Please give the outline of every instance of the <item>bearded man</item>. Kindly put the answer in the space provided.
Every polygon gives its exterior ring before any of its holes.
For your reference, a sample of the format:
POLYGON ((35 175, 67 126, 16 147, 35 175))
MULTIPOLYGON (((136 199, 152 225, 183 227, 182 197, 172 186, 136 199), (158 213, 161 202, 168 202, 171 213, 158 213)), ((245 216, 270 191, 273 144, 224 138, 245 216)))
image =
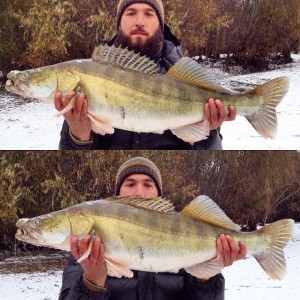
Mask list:
MULTIPOLYGON (((150 133, 139 133, 116 129, 114 134, 101 136, 92 132, 91 123, 87 115, 87 100, 84 93, 80 93, 76 101, 75 108, 64 115, 65 121, 61 133, 61 138, 59 148, 62 150, 122 150, 146 150, 165 150, 169 149, 178 150, 222 150, 222 137, 220 133, 220 127, 225 120, 234 120, 236 116, 236 111, 234 107, 230 106, 228 115, 224 105, 220 100, 208 99, 207 103, 204 108, 205 117, 208 121, 210 126, 210 134, 208 138, 192 145, 176 137, 169 129, 162 134, 150 133)), ((171 32, 169 28, 164 22, 164 9, 162 1, 158 0, 145 0, 141 1, 129 0, 121 0, 118 5, 117 14, 117 25, 118 31, 116 36, 107 44, 125 47, 145 55, 158 62, 163 75, 183 56, 182 48, 180 42, 171 32)), ((56 92, 55 103, 56 110, 60 111, 68 105, 75 93, 75 91, 67 95, 63 100, 60 92, 56 92)))

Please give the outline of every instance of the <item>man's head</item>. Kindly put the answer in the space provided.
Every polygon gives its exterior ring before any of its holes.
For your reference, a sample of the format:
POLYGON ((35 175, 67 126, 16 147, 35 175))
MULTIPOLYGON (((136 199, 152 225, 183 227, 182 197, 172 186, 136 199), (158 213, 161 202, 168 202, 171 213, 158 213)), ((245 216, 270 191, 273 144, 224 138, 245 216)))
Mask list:
POLYGON ((117 23, 118 31, 115 43, 117 47, 121 45, 135 51, 154 59, 158 58, 162 50, 163 44, 164 11, 162 2, 157 0, 147 1, 121 0, 119 3, 117 13, 117 23))
POLYGON ((147 4, 150 6, 154 9, 159 20, 160 25, 162 30, 163 30, 164 24, 164 9, 162 1, 158 0, 140 0, 142 1, 134 0, 120 0, 117 9, 117 28, 119 28, 122 16, 127 7, 133 5, 131 4, 142 3, 147 4))
POLYGON ((151 161, 145 158, 139 157, 135 157, 123 163, 120 167, 117 173, 116 179, 115 190, 115 195, 120 196, 139 196, 145 198, 150 198, 160 196, 162 196, 162 183, 161 174, 159 170, 155 164, 151 161))

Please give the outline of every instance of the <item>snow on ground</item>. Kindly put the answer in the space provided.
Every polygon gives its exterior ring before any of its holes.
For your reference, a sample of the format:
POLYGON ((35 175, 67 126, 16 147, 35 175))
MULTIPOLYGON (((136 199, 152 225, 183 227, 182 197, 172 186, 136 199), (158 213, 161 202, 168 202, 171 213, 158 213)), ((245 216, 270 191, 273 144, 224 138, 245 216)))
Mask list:
POLYGON ((62 272, 56 271, 58 272, 53 271, 49 273, 14 274, 4 275, 0 275, 1 300, 17 300, 21 299, 36 300, 57 300, 59 293, 61 285, 61 280, 62 272))
MULTIPOLYGON (((269 299, 276 300, 299 300, 300 288, 298 276, 300 271, 300 225, 298 222, 295 226, 294 236, 292 240, 285 249, 285 253, 287 262, 287 276, 281 281, 274 281, 269 278, 252 256, 245 259, 246 260, 236 262, 231 266, 224 269, 223 273, 226 279, 225 298, 231 300, 265 300, 269 299)), ((5 275, 0 275, 0 281, 1 299, 6 300, 28 299, 33 300, 56 300, 59 294, 61 283, 61 278, 62 272, 51 271, 47 273, 15 274, 5 275)))
MULTIPOLYGON (((225 150, 237 150, 241 149, 256 150, 300 150, 300 128, 299 124, 300 110, 300 102, 299 98, 300 92, 300 55, 293 55, 294 63, 277 70, 266 72, 245 75, 233 76, 218 69, 212 69, 216 74, 217 77, 225 87, 232 88, 232 84, 237 81, 241 83, 245 83, 249 89, 249 83, 254 84, 262 84, 271 79, 281 76, 288 76, 290 79, 290 89, 287 95, 282 102, 277 108, 279 125, 277 137, 273 140, 266 140, 259 136, 246 119, 238 116, 234 122, 227 122, 222 126, 223 144, 225 150)), ((19 98, 0 90, 0 150, 57 150, 63 118, 55 118, 56 111, 53 104, 44 103, 30 100, 30 101, 19 98)))
POLYGON ((295 63, 286 68, 283 68, 272 71, 231 77, 221 81, 224 86, 230 88, 230 83, 235 81, 253 84, 262 84, 269 80, 282 76, 288 76, 290 79, 290 86, 289 91, 277 108, 278 126, 277 137, 273 140, 270 139, 266 140, 259 136, 259 135, 245 118, 240 116, 233 122, 227 122, 222 125, 222 133, 224 138, 223 143, 224 149, 231 150, 245 149, 254 150, 300 150, 300 128, 299 124, 300 110, 300 101, 299 97, 300 93, 300 55, 292 55, 295 63))
POLYGON ((225 297, 230 300, 239 300, 237 299, 250 300, 254 299, 257 300, 295 300, 299 299, 300 289, 298 276, 300 271, 300 224, 296 224, 292 241, 288 245, 285 249, 285 253, 287 264, 287 273, 285 278, 281 281, 277 281, 271 280, 252 256, 247 257, 244 261, 238 261, 231 266, 224 269, 223 274, 226 280, 225 297))

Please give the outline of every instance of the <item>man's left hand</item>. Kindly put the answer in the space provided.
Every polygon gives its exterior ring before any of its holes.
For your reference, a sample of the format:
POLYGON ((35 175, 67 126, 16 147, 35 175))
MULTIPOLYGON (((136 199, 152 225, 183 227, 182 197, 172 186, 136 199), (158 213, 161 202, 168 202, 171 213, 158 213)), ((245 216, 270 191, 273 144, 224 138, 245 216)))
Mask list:
POLYGON ((227 235, 221 234, 217 241, 217 250, 221 257, 222 257, 223 265, 225 267, 232 265, 234 261, 240 260, 245 258, 247 249, 246 250, 246 246, 244 242, 239 242, 239 247, 237 244, 231 236, 227 235))
POLYGON ((229 111, 228 113, 225 106, 219 99, 215 100, 211 98, 208 101, 205 105, 204 110, 205 118, 209 121, 210 129, 211 130, 217 129, 218 128, 222 125, 224 121, 231 121, 235 120, 237 114, 236 110, 233 106, 229 106, 229 111))

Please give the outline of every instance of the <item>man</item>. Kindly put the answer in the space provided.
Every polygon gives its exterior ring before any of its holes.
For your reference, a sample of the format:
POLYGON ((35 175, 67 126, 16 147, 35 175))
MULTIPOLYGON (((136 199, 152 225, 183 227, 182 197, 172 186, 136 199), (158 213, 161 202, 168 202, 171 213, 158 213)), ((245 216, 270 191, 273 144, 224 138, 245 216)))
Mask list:
MULTIPOLYGON (((231 105, 228 116, 225 106, 220 100, 209 99, 204 109, 205 116, 210 125, 210 135, 207 140, 200 141, 192 145, 183 141, 175 136, 168 130, 162 134, 148 133, 138 133, 115 129, 115 134, 102 136, 92 132, 90 120, 87 116, 87 99, 82 92, 78 97, 74 109, 64 115, 65 119, 61 134, 61 138, 59 148, 63 150, 78 149, 83 149, 92 150, 97 149, 101 150, 160 149, 188 150, 193 149, 201 150, 205 149, 216 150, 222 149, 222 137, 220 133, 220 127, 225 120, 234 120, 236 116, 236 110, 231 105)), ((117 23, 118 31, 116 37, 109 43, 118 46, 128 47, 159 62, 162 73, 166 73, 168 69, 178 61, 183 55, 180 43, 164 22, 164 9, 161 0, 145 0, 141 1, 131 0, 121 0, 118 5, 117 14, 117 23)), ((55 108, 60 111, 67 106, 70 101, 75 94, 74 92, 66 96, 63 102, 61 93, 57 92, 55 99, 55 108)))
MULTIPOLYGON (((200 280, 183 270, 178 273, 151 273, 139 271, 134 271, 134 278, 115 278, 107 276, 107 268, 104 260, 105 246, 102 242, 100 237, 96 237, 90 256, 82 261, 80 265, 76 262, 89 247, 90 238, 88 235, 79 246, 77 237, 72 237, 71 242, 71 250, 72 254, 69 259, 68 266, 64 268, 62 288, 59 299, 90 299, 133 300, 137 299, 182 300, 224 300, 224 277, 220 274, 206 280, 200 280)), ((160 171, 152 161, 138 156, 127 161, 121 165, 116 176, 115 191, 115 195, 126 196, 138 196, 144 198, 148 198, 162 196, 162 181, 160 171)), ((244 243, 239 243, 239 248, 232 238, 228 236, 221 235, 217 242, 217 249, 222 258, 224 266, 229 266, 236 260, 244 258, 246 254, 246 248, 244 243)))

